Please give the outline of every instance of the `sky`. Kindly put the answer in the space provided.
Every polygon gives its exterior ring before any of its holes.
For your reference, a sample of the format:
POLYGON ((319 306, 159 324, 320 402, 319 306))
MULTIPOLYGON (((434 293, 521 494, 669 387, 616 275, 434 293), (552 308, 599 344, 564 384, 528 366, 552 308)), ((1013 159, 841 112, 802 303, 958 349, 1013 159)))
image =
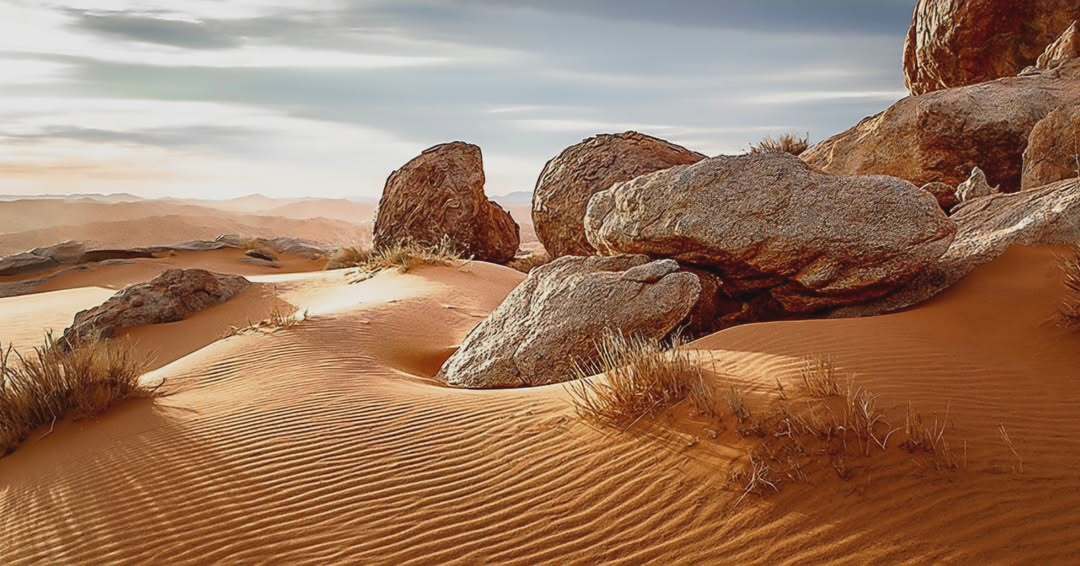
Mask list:
POLYGON ((377 198, 389 173, 428 146, 460 139, 482 147, 489 196, 531 190, 544 163, 562 149, 592 135, 635 129, 710 155, 740 153, 763 136, 795 131, 820 141, 903 98, 902 47, 914 0, 331 0, 0 0, 0 194, 129 193, 150 197, 228 198, 256 192, 277 197, 377 198))

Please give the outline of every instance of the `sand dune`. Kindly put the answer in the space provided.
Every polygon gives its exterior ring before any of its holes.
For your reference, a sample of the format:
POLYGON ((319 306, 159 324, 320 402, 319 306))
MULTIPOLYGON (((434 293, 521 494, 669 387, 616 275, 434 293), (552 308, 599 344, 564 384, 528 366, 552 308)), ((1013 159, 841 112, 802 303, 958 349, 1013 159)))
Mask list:
MULTIPOLYGON (((893 414, 909 404, 927 415, 949 409, 953 446, 967 445, 965 469, 939 472, 899 448, 849 462, 854 474, 844 481, 827 469, 765 497, 751 496, 735 506, 741 491, 727 480, 730 468, 743 460, 750 442, 725 429, 713 440, 685 415, 672 415, 624 433, 601 429, 576 417, 562 387, 466 392, 441 387, 430 377, 463 336, 523 278, 520 273, 487 264, 418 269, 408 274, 384 273, 363 283, 349 284, 348 271, 258 277, 259 291, 178 324, 168 336, 185 335, 185 347, 163 352, 148 380, 166 379, 166 398, 132 401, 96 420, 59 424, 48 437, 32 440, 0 464, 0 553, 9 563, 102 561, 372 563, 583 563, 820 562, 842 557, 853 563, 908 562, 1068 562, 1080 554, 1080 528, 1077 524, 1080 387, 1074 372, 1080 361, 1080 337, 1049 324, 1061 289, 1054 249, 1015 249, 919 309, 884 317, 757 324, 730 329, 690 345, 725 371, 723 380, 746 389, 755 408, 774 402, 777 379, 795 392, 802 355, 829 356, 893 414), (217 339, 237 318, 264 313, 277 300, 313 316, 296 327, 217 339), (1005 424, 1024 458, 1023 474, 998 435, 1005 424)), ((0 303, 7 329, 30 336, 40 323, 55 325, 95 292, 76 289, 0 303)), ((133 329, 131 339, 161 345, 164 328, 133 329)))

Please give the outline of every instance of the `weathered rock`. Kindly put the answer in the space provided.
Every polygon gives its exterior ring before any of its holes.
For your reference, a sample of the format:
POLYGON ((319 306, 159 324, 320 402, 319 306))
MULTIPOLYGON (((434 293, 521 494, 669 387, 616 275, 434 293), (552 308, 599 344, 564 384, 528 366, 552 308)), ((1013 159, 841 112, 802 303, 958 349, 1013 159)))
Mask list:
POLYGON ((0 276, 16 276, 23 275, 45 270, 59 265, 55 260, 49 257, 37 255, 31 252, 25 252, 0 258, 0 276))
POLYGON ((972 170, 968 179, 957 187, 956 192, 956 196, 961 203, 976 198, 985 197, 1000 192, 1000 187, 991 187, 988 182, 985 173, 977 167, 972 170))
POLYGON ((466 255, 482 261, 505 263, 513 259, 519 245, 519 227, 505 210, 484 196, 485 181, 480 147, 462 142, 454 142, 431 147, 390 175, 383 190, 374 227, 374 247, 381 248, 408 241, 429 245, 436 245, 447 240, 466 255))
POLYGON ((939 206, 947 213, 960 202, 956 193, 956 187, 940 182, 931 182, 922 186, 921 189, 928 192, 933 195, 938 202, 939 206))
POLYGON ((904 73, 909 90, 916 95, 942 89, 964 86, 1015 75, 1027 66, 1034 64, 1046 46, 1055 40, 1069 24, 1080 17, 1080 4, 1074 0, 918 0, 904 48, 904 73))
POLYGON ((705 158, 705 156, 661 139, 634 132, 626 132, 619 134, 603 134, 585 140, 562 151, 559 155, 547 162, 538 179, 534 190, 532 216, 537 236, 552 257, 567 255, 590 255, 596 253, 585 237, 583 222, 588 201, 593 194, 609 188, 616 183, 630 180, 638 176, 677 165, 690 164, 705 158))
POLYGON ((699 298, 701 286, 695 274, 680 272, 678 264, 671 260, 650 261, 646 256, 588 257, 565 256, 533 270, 493 313, 470 332, 459 349, 442 367, 439 376, 452 386, 475 388, 520 387, 562 382, 573 378, 574 362, 587 364, 597 359, 596 343, 607 330, 658 339, 667 335, 683 321, 699 298))
POLYGON ((1005 192, 1017 191, 1021 185, 1022 157, 1030 133, 1038 121, 1058 107, 1080 105, 1080 59, 1073 59, 1051 70, 1038 72, 1030 76, 1006 78, 983 84, 941 91, 903 99, 881 114, 865 119, 853 128, 823 141, 800 156, 814 166, 834 174, 862 175, 877 174, 900 177, 919 185, 937 181, 956 186, 966 180, 972 168, 981 166, 992 183, 999 184, 1005 192))
POLYGON ((268 262, 275 262, 278 258, 276 254, 270 249, 263 247, 257 247, 246 251, 245 254, 247 257, 265 261, 268 262))
POLYGON ((250 285, 248 280, 240 276, 218 274, 199 269, 171 269, 148 282, 130 286, 114 295, 101 305, 78 313, 75 317, 72 326, 65 330, 63 337, 66 344, 74 344, 83 339, 93 336, 111 338, 122 329, 145 325, 180 321, 195 313, 225 302, 250 285))
POLYGON ((1038 59, 1035 66, 1040 69, 1050 69, 1070 59, 1076 58, 1080 57, 1080 22, 1074 21, 1057 40, 1050 44, 1038 59))
POLYGON ((1032 129, 1023 157, 1023 166, 1022 189, 1036 188, 1062 180, 1080 176, 1080 106, 1061 107, 1050 113, 1032 129))
POLYGON ((720 275, 733 297, 767 293, 789 313, 806 313, 864 301, 886 294, 907 281, 946 250, 956 230, 931 195, 900 179, 885 177, 845 177, 819 173, 794 156, 780 153, 723 156, 642 176, 594 195, 586 213, 586 232, 590 242, 603 254, 629 253, 672 258, 684 263, 701 266, 720 275))
POLYGON ((960 205, 954 212, 952 219, 958 226, 957 235, 947 251, 905 286, 886 296, 869 303, 838 309, 830 314, 835 317, 858 316, 871 316, 899 310, 922 303, 953 285, 977 267, 996 258, 1013 245, 1070 245, 1080 242, 1080 179, 1070 179, 1035 189, 1008 194, 998 194, 973 200, 960 205))

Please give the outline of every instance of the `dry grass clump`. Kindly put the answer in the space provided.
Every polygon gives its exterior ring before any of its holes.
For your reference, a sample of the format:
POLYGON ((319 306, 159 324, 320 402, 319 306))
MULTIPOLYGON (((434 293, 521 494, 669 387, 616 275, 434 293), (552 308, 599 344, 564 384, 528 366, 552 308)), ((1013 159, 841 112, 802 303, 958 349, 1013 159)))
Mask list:
POLYGON ((224 335, 225 338, 258 331, 270 331, 278 329, 285 329, 294 327, 309 319, 309 312, 306 310, 298 316, 295 311, 289 311, 275 306, 272 310, 269 317, 259 322, 251 322, 250 319, 246 326, 232 326, 224 335))
POLYGON ((1059 308, 1059 313, 1063 323, 1067 326, 1074 328, 1080 328, 1080 245, 1075 245, 1068 255, 1061 260, 1061 268, 1064 274, 1064 280, 1066 288, 1065 293, 1059 308))
POLYGON ((359 246, 346 246, 337 249, 329 258, 325 269, 328 270, 357 267, 366 263, 370 258, 372 254, 371 250, 362 248, 359 246))
POLYGON ((148 359, 136 353, 129 342, 114 340, 89 339, 64 348, 48 333, 43 345, 34 349, 32 354, 24 357, 10 347, 0 353, 0 454, 9 454, 36 429, 66 418, 80 419, 100 414, 119 401, 130 398, 151 396, 156 391, 140 384, 139 379, 148 366, 148 359))
POLYGON ((822 398, 843 396, 844 389, 841 385, 838 372, 831 360, 824 358, 805 358, 800 374, 804 385, 808 393, 813 397, 822 398))
POLYGON ((359 281, 369 278, 380 271, 392 269, 405 273, 418 266, 427 265, 447 266, 457 264, 465 259, 462 254, 449 239, 444 239, 437 244, 428 245, 410 241, 398 242, 392 245, 367 251, 363 251, 353 248, 347 248, 347 257, 340 259, 350 267, 357 267, 362 276, 359 281))
POLYGON ((750 153, 754 154, 761 153, 788 153, 796 156, 800 155, 810 147, 808 134, 802 137, 792 133, 782 134, 779 138, 766 137, 759 141, 758 144, 751 146, 750 153))
POLYGON ((679 350, 681 340, 676 338, 669 350, 661 342, 636 336, 627 337, 619 333, 607 333, 598 344, 599 362, 576 367, 575 380, 564 385, 571 395, 578 414, 601 423, 624 428, 628 428, 645 417, 654 415, 687 401, 701 414, 715 415, 716 409, 716 394, 706 377, 705 370, 693 362, 687 352, 679 350), (606 373, 606 379, 588 379, 599 373, 606 373))

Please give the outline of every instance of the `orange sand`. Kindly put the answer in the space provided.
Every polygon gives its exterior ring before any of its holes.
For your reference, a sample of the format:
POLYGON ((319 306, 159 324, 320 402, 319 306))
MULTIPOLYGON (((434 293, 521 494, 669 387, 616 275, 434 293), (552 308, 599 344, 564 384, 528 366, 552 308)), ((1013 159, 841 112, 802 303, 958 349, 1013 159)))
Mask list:
MULTIPOLYGON (((182 334, 184 346, 166 350, 158 361, 180 358, 146 376, 147 381, 166 380, 167 397, 127 402, 99 419, 59 424, 48 437, 33 439, 0 462, 0 550, 6 563, 227 562, 428 564, 433 563, 800 563, 834 561, 853 563, 1060 563, 1080 560, 1080 419, 1080 336, 1048 324, 1062 291, 1053 249, 1015 249, 923 307, 884 317, 757 324, 734 328, 691 344, 726 373, 725 379, 746 389, 755 408, 773 402, 776 379, 795 394, 801 355, 829 356, 892 413, 908 405, 928 415, 950 409, 952 446, 967 442, 965 470, 936 472, 899 448, 851 462, 851 479, 816 472, 805 482, 785 482, 779 494, 749 497, 736 507, 741 490, 727 481, 732 466, 742 465, 749 442, 726 432, 711 440, 684 417, 667 417, 621 433, 580 421, 560 386, 524 390, 462 391, 438 386, 430 376, 463 336, 522 279, 521 273, 487 264, 418 269, 408 274, 387 273, 351 286, 346 271, 259 278, 277 296, 251 295, 176 325, 175 333, 156 328, 135 329, 132 336, 162 343, 182 334), (215 340, 240 314, 262 312, 277 299, 313 315, 296 327, 215 340), (996 429, 1004 423, 1025 461, 1020 474, 996 429)), ((67 315, 85 297, 73 290, 0 301, 5 333, 19 336, 67 315)))

